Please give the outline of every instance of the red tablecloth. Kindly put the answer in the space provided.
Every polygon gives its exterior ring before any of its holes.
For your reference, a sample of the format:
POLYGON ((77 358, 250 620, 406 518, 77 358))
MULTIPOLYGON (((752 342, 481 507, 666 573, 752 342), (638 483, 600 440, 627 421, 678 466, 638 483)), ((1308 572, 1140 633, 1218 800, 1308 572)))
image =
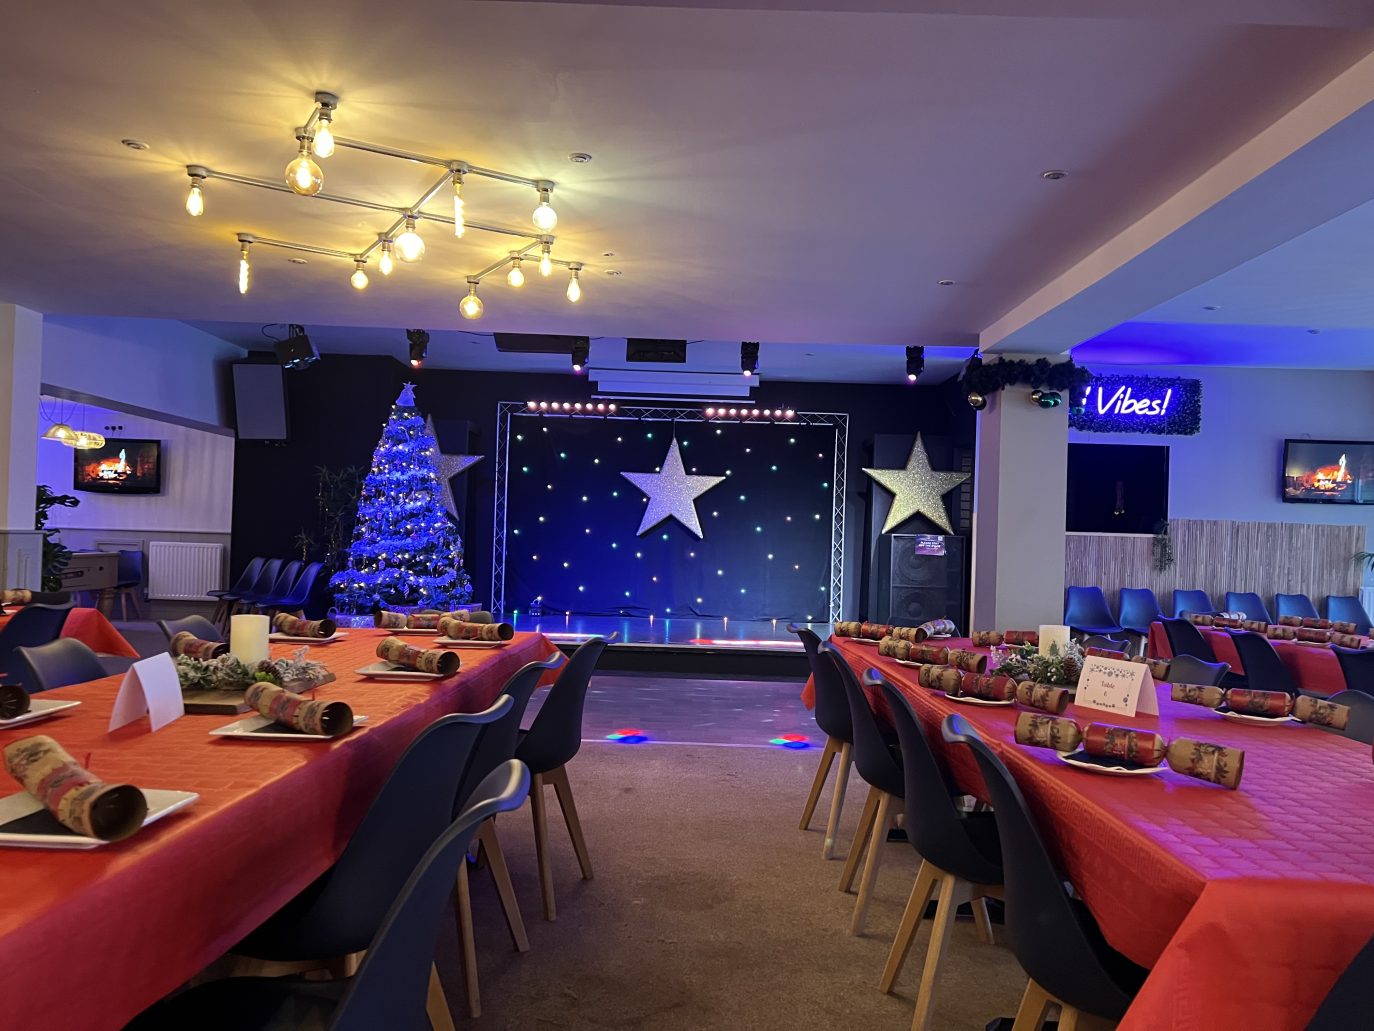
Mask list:
MULTIPOLYGON (((1205 710, 1174 703, 1160 687, 1161 716, 1108 721, 1157 728, 1167 739, 1184 736, 1246 749, 1245 778, 1235 792, 1166 771, 1157 775, 1121 780, 1067 768, 1049 751, 1016 746, 1012 732, 1018 709, 965 706, 916 685, 914 671, 850 641, 837 644, 857 671, 874 664, 912 700, 920 717, 932 728, 956 710, 971 721, 1012 770, 1064 872, 1082 895, 1112 946, 1153 970, 1120 1028, 1124 1031, 1217 1031, 1224 1028, 1302 1029, 1343 968, 1374 931, 1374 764, 1369 747, 1295 722, 1267 728, 1235 724, 1205 710)), ((933 738, 963 790, 985 797, 985 786, 966 748, 946 749, 937 733, 933 738)), ((1069 709, 1082 723, 1094 716, 1069 709)))
MULTIPOLYGON (((983 653, 991 653, 991 648, 984 646, 974 646, 969 638, 947 638, 931 642, 951 648, 983 653)), ((808 676, 801 695, 801 699, 807 709, 815 709, 815 694, 813 677, 808 676)), ((860 639, 849 638, 845 639, 856 647, 866 649, 872 652, 876 659, 877 653, 877 642, 860 639)), ((831 638, 836 641, 840 638, 831 638)))
MULTIPOLYGON (((1346 683, 1335 654, 1328 645, 1303 643, 1285 640, 1271 640, 1271 644, 1302 690, 1315 694, 1330 695, 1346 689, 1346 683)), ((1202 635, 1211 645, 1218 661, 1227 662, 1235 673, 1244 674, 1244 669, 1231 638, 1225 630, 1208 627, 1197 627, 1202 635)), ((1173 654, 1162 623, 1151 623, 1147 644, 1147 655, 1168 660, 1173 654)))
MULTIPOLYGON (((60 636, 80 640, 98 653, 133 658, 139 657, 137 652, 104 615, 94 608, 77 608, 70 610, 60 636)), ((14 614, 13 610, 0 617, 0 629, 6 624, 14 614)))
POLYGON ((150 787, 197 791, 201 800, 128 840, 88 852, 0 850, 0 1024, 7 1028, 117 1028, 219 956, 332 864, 399 755, 421 729, 443 714, 488 707, 510 675, 527 662, 547 658, 557 649, 540 634, 521 634, 505 649, 463 649, 461 672, 441 682, 416 683, 365 682, 351 672, 374 660, 376 643, 384 631, 350 630, 350 639, 312 650, 340 679, 318 690, 318 697, 344 699, 368 722, 346 737, 327 743, 256 742, 209 737, 208 731, 231 721, 231 716, 186 716, 153 734, 144 722, 106 733, 119 677, 49 692, 44 697, 79 697, 84 705, 30 728, 0 731, 0 747, 29 733, 50 734, 101 777, 150 787))

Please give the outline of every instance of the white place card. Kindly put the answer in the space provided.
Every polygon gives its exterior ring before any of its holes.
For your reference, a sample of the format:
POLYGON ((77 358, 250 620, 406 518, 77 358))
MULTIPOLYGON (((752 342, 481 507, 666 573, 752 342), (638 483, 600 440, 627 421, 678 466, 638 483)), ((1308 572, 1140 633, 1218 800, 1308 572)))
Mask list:
POLYGON ((1126 660, 1090 656, 1085 659, 1073 703, 1075 707, 1095 709, 1124 716, 1158 715, 1158 701, 1153 680, 1147 665, 1126 660))
POLYGON ((167 652, 133 663, 127 672, 116 697, 108 729, 112 731, 135 721, 148 713, 152 731, 158 730, 185 714, 181 688, 174 662, 167 652))

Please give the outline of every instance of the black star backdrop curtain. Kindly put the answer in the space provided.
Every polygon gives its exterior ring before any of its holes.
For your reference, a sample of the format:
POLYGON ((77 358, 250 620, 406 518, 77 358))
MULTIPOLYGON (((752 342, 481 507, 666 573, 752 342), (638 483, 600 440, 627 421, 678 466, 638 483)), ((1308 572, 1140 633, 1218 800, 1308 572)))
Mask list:
POLYGON ((506 532, 506 609, 525 613, 536 600, 546 611, 604 615, 697 615, 748 619, 823 620, 828 619, 836 435, 833 427, 787 423, 688 423, 512 414, 510 421, 506 532), (647 503, 645 494, 620 473, 653 473, 661 467, 676 437, 686 474, 725 478, 694 500, 703 535, 700 540, 673 517, 637 536, 647 503))

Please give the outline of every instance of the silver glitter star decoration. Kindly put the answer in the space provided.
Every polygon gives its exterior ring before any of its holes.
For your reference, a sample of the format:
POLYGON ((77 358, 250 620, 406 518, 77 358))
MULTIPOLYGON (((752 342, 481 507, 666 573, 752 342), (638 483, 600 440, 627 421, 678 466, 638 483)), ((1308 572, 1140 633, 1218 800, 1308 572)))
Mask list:
POLYGON ((448 454, 441 451, 437 441, 437 435, 432 416, 427 416, 425 422, 426 430, 435 442, 435 464, 442 493, 443 502, 447 512, 457 521, 458 516, 456 504, 452 490, 451 479, 466 472, 471 467, 483 459, 483 455, 455 454, 448 454))
POLYGON ((689 475, 685 471, 680 454, 678 442, 674 439, 670 445, 659 473, 648 473, 621 471, 621 475, 638 487, 649 500, 637 534, 641 536, 661 522, 670 517, 675 518, 699 539, 704 537, 694 504, 696 498, 725 480, 724 476, 689 475))
POLYGON ((944 507, 943 496, 969 479, 971 474, 949 471, 933 471, 919 433, 905 467, 901 469, 882 469, 864 468, 864 472, 894 495, 882 532, 887 533, 918 513, 933 522, 947 534, 953 533, 944 507))

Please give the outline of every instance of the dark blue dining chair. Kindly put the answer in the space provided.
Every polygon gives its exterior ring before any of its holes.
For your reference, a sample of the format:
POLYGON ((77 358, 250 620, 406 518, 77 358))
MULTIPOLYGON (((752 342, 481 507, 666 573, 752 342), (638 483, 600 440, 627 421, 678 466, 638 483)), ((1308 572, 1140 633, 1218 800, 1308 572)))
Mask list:
POLYGON ((42 645, 58 639, 74 604, 69 599, 65 604, 53 605, 30 603, 15 613, 0 630, 0 677, 11 683, 22 683, 30 693, 41 689, 26 677, 26 671, 16 653, 16 648, 42 645))
POLYGON ((1275 612, 1277 617, 1292 616, 1315 619, 1319 618, 1316 608, 1310 599, 1304 594, 1291 594, 1275 593, 1275 612))
POLYGON ((1328 595, 1327 600, 1327 618, 1333 621, 1341 621, 1355 623, 1357 633, 1368 634, 1371 628, 1371 619, 1357 596, 1348 596, 1328 595))
POLYGON ((249 589, 236 595, 230 608, 231 612, 241 607, 251 608, 256 598, 269 595, 282 569, 283 559, 271 559, 263 564, 260 568, 257 576, 249 589))
POLYGON ((930 1026, 936 982, 959 903, 969 901, 980 933, 990 945, 993 937, 986 909, 986 896, 1001 898, 1002 868, 996 820, 991 812, 966 812, 955 807, 952 781, 932 748, 925 728, 906 695, 872 668, 864 675, 864 685, 880 691, 887 700, 900 746, 904 776, 904 831, 922 863, 879 983, 880 991, 889 994, 911 949, 933 895, 937 901, 912 1023, 913 1031, 925 1031, 930 1026))
POLYGON ((96 652, 79 640, 72 638, 59 638, 42 645, 17 647, 14 653, 16 661, 21 670, 20 680, 32 694, 75 684, 87 683, 111 675, 112 671, 105 668, 96 652))
POLYGON ((1113 615, 1101 588, 1094 586, 1069 586, 1066 590, 1066 600, 1064 621, 1071 629, 1082 633, 1108 635, 1121 633, 1123 628, 1113 615))
POLYGON ((1359 692, 1374 696, 1374 649, 1351 649, 1332 645, 1332 650, 1335 654, 1348 690, 1359 692))
POLYGON ((1208 593, 1201 590, 1186 590, 1174 589, 1173 594, 1173 618, 1181 618, 1190 612, 1200 614, 1212 614, 1217 611, 1208 593))
POLYGON ((1124 653, 1129 653, 1132 647, 1132 642, 1125 638, 1119 639, 1094 634, 1085 636, 1080 643, 1083 648, 1094 648, 1117 651, 1124 653))
POLYGON ((1357 690, 1344 690, 1331 695, 1327 700, 1334 704, 1346 706, 1350 710, 1346 727, 1340 730, 1332 731, 1349 739, 1361 742, 1367 745, 1374 744, 1374 696, 1357 690))
POLYGON ((1120 625, 1125 629, 1143 637, 1148 637, 1150 625, 1164 617, 1153 591, 1147 588, 1122 588, 1119 593, 1120 625))
POLYGON ((260 605, 269 612, 278 611, 294 612, 303 610, 311 600, 324 567, 324 563, 316 561, 305 565, 294 582, 284 594, 260 605))
POLYGON ((435 942, 445 909, 445 898, 472 842, 476 827, 500 814, 517 809, 527 796, 530 775, 523 765, 513 759, 492 772, 474 792, 471 804, 422 854, 369 937, 363 961, 354 977, 333 981, 307 981, 296 977, 232 978, 207 982, 156 1004, 127 1026, 133 1031, 173 1028, 194 1028, 211 1031, 316 1027, 339 1031, 373 1031, 378 1028, 428 1028, 437 976, 433 965, 435 942))
POLYGON ((1267 623, 1274 623, 1259 594, 1251 592, 1227 592, 1225 597, 1226 605, 1226 611, 1243 613, 1246 618, 1252 620, 1261 620, 1267 623))
POLYGON ((988 792, 998 828, 1004 881, 1006 934, 1011 950, 1030 978, 1015 1024, 1040 1029, 1046 1008, 1054 1002, 1062 1006, 1061 1024, 1077 1023, 1079 1012, 1115 1022, 1121 1020, 1148 972, 1109 946, 1088 908, 1065 888, 1065 879, 1053 861, 1018 784, 1001 760, 963 717, 951 713, 942 724, 942 737, 947 744, 967 746, 976 760, 988 792))
POLYGON ((274 606, 276 599, 287 596, 299 577, 304 565, 300 560, 292 560, 282 565, 272 583, 264 593, 251 593, 243 597, 240 603, 241 607, 260 611, 274 606))
POLYGON ((1161 620, 1173 656, 1189 655, 1208 663, 1217 663, 1217 658, 1211 645, 1194 624, 1183 618, 1166 618, 1161 620))
POLYGON ((1371 1018, 1370 986, 1374 983, 1374 937, 1371 938, 1356 955, 1344 972, 1340 975, 1312 1018, 1306 1026, 1306 1031, 1352 1031, 1370 1026, 1371 1018))
POLYGON ((237 601, 252 588, 267 561, 266 557, 254 557, 248 563, 232 586, 226 589, 217 589, 206 592, 208 596, 216 599, 216 605, 211 617, 212 621, 218 624, 226 622, 228 615, 237 601))
POLYGON ((145 558, 142 550, 121 550, 117 552, 116 573, 116 582, 113 591, 113 595, 120 605, 121 619, 127 620, 129 616, 129 602, 133 603, 134 618, 141 618, 141 603, 140 594, 145 582, 145 558))
POLYGON ((887 835, 897 816, 894 806, 902 801, 905 789, 901 755, 895 736, 890 739, 882 730, 860 682, 842 653, 827 640, 818 651, 832 662, 843 686, 848 703, 854 737, 853 766, 870 788, 840 880, 839 891, 848 892, 852 887, 860 860, 866 856, 850 928, 851 935, 862 934, 887 835))
POLYGON ((593 879, 593 872, 566 766, 580 751, 584 705, 591 678, 609 642, 605 637, 595 636, 587 640, 576 649, 550 689, 528 731, 520 734, 514 756, 526 764, 532 774, 531 803, 536 853, 545 918, 551 921, 556 918, 551 849, 548 837, 548 823, 544 795, 545 785, 553 786, 584 881, 593 879))
POLYGON ((223 641, 223 634, 219 627, 202 616, 193 614, 176 620, 158 620, 157 624, 169 642, 178 632, 189 632, 195 637, 201 640, 215 642, 223 641))
POLYGON ((819 650, 822 642, 815 632, 806 627, 790 624, 787 630, 796 634, 802 642, 811 672, 815 701, 815 718, 817 725, 826 736, 826 742, 801 819, 800 830, 808 829, 829 771, 838 756, 836 779, 823 845, 823 859, 833 858, 834 845, 848 783, 852 757, 853 735, 847 697, 832 660, 822 657, 819 650))
POLYGON ((1167 674, 1167 682, 1175 684, 1187 684, 1209 686, 1220 686, 1229 670, 1229 664, 1225 662, 1208 662, 1189 654, 1181 654, 1175 656, 1169 663, 1167 674))
POLYGON ((1282 692, 1295 696, 1300 693, 1292 675, 1269 640, 1261 634, 1251 631, 1228 630, 1237 652, 1248 686, 1251 690, 1282 692))

